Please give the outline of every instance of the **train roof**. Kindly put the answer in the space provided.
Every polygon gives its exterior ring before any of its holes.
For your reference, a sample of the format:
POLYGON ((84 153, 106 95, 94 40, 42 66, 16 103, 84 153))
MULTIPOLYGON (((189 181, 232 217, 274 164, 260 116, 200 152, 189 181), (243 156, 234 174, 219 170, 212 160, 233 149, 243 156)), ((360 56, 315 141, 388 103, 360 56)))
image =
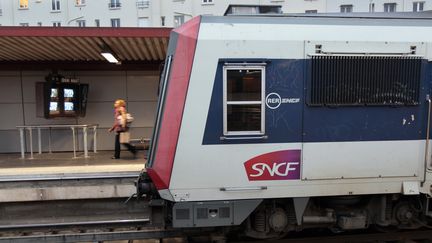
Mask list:
POLYGON ((421 12, 406 12, 384 13, 330 13, 298 14, 281 14, 247 15, 210 16, 202 16, 202 23, 221 23, 232 24, 236 23, 251 24, 291 24, 334 25, 370 25, 409 26, 432 26, 432 11, 425 11, 421 12))

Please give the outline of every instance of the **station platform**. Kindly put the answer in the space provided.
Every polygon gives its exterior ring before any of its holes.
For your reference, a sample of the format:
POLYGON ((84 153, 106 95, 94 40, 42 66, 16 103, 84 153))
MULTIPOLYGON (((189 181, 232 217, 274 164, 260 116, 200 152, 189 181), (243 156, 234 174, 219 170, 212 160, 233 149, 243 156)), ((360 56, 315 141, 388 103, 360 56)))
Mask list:
POLYGON ((96 153, 90 153, 90 157, 84 158, 83 154, 78 154, 78 158, 71 158, 71 152, 35 154, 33 159, 26 158, 22 159, 19 154, 0 154, 0 181, 7 179, 18 178, 23 178, 24 175, 27 178, 35 177, 40 178, 44 175, 51 177, 55 175, 63 176, 69 174, 83 175, 88 174, 94 174, 134 172, 138 172, 142 170, 146 161, 145 157, 146 151, 139 151, 134 159, 133 155, 126 151, 122 151, 122 155, 121 159, 111 159, 113 151, 101 151, 96 153))
POLYGON ((33 159, 22 159, 19 154, 0 154, 0 202, 13 202, 59 200, 88 199, 113 198, 127 198, 136 192, 136 188, 134 182, 145 167, 147 151, 139 150, 135 159, 132 154, 126 151, 122 151, 121 155, 121 159, 111 159, 114 151, 100 151, 96 153, 90 153, 88 158, 84 158, 83 154, 78 154, 78 158, 72 158, 72 153, 70 152, 35 154, 33 159))

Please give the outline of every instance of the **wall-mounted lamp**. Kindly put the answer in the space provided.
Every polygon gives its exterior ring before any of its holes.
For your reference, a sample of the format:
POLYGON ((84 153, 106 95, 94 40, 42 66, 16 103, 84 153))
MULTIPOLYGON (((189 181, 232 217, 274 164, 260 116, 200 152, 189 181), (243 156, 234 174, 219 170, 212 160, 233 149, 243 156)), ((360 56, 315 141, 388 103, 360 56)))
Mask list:
POLYGON ((120 62, 115 56, 112 51, 107 44, 104 43, 102 47, 101 55, 109 62, 112 63, 120 64, 120 62))

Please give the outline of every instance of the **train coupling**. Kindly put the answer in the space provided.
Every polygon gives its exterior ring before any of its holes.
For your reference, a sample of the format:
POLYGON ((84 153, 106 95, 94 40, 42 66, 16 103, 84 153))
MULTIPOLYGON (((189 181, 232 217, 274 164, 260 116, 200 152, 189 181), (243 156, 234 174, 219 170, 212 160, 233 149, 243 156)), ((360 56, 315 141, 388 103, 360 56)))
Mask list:
POLYGON ((137 191, 137 197, 140 198, 144 196, 150 197, 154 198, 153 197, 158 196, 158 194, 157 190, 155 186, 146 172, 147 171, 142 171, 140 174, 140 175, 136 181, 135 180, 135 184, 137 191))

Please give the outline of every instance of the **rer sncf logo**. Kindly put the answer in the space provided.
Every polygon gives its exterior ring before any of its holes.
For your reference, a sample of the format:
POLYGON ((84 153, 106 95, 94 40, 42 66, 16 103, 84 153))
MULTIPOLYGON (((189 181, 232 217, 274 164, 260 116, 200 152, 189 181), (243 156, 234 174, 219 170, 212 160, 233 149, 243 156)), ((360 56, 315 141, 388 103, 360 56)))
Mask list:
POLYGON ((300 175, 301 161, 300 163, 301 150, 283 150, 260 155, 249 160, 244 163, 244 164, 249 181, 272 180, 291 180, 300 179, 300 175))

